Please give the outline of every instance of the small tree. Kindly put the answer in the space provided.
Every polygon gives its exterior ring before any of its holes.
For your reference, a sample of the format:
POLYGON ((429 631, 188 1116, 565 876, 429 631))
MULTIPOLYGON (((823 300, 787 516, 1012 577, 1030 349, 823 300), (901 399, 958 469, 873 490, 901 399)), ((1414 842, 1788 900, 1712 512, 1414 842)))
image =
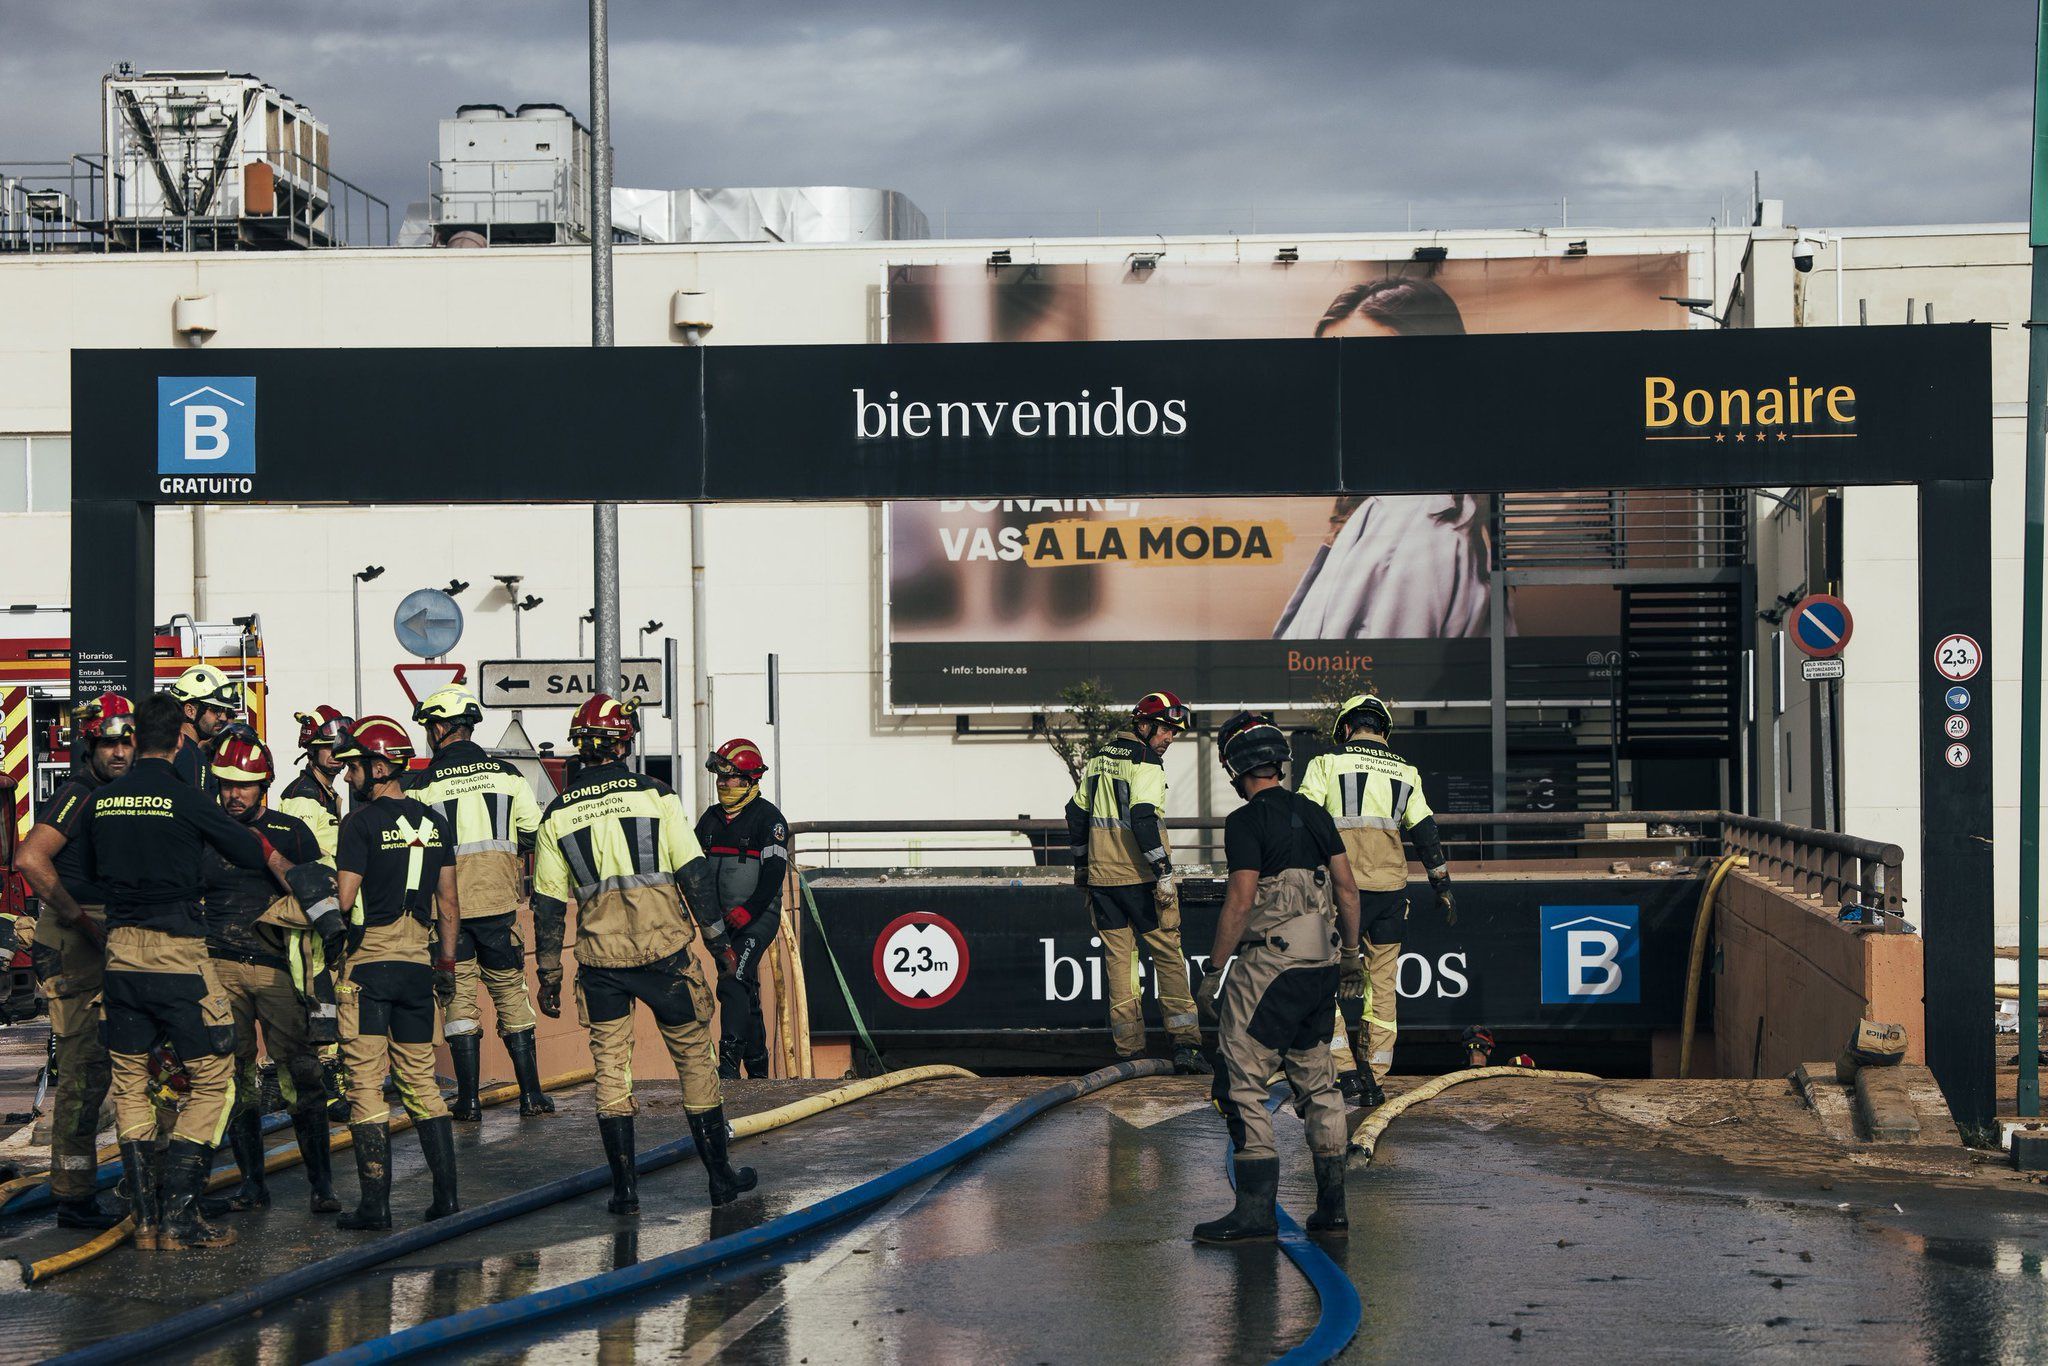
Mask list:
POLYGON ((1046 741, 1066 767, 1073 782, 1078 786, 1088 758, 1111 737, 1128 725, 1128 710, 1117 704, 1098 679, 1090 678, 1068 686, 1058 694, 1064 710, 1048 713, 1043 734, 1046 741))
POLYGON ((1360 671, 1325 674, 1318 677, 1313 706, 1308 711, 1308 724, 1319 736, 1333 738, 1336 723, 1345 702, 1354 696, 1374 692, 1369 674, 1360 671))

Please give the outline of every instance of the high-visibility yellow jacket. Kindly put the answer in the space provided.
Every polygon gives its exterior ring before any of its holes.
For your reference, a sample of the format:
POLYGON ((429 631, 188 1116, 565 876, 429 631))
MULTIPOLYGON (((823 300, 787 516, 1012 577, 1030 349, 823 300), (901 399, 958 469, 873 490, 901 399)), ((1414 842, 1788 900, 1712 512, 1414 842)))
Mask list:
POLYGON ((648 964, 684 949, 695 936, 692 914, 714 940, 724 929, 707 861, 680 800, 665 784, 615 763, 591 766, 546 809, 536 842, 533 902, 538 965, 543 974, 559 974, 567 901, 577 902, 576 959, 584 967, 629 968, 648 964))
POLYGON ((1089 886, 1129 886, 1155 882, 1163 869, 1170 868, 1170 851, 1161 821, 1165 813, 1167 784, 1161 758, 1133 732, 1116 734, 1088 760, 1079 783, 1065 810, 1076 860, 1085 860, 1089 886))
POLYGON ((323 786, 310 770, 303 770, 283 790, 276 804, 277 809, 300 820, 312 831, 320 851, 320 862, 334 868, 340 824, 338 795, 323 786))
POLYGON ((430 767, 405 774, 406 793, 438 811, 454 830, 457 885, 462 919, 501 915, 515 911, 521 901, 524 877, 521 851, 532 846, 542 814, 525 779, 513 765, 493 757, 472 741, 462 740, 439 750, 430 767))
POLYGON ((1317 756, 1307 764, 1297 791, 1333 816, 1357 885, 1364 891, 1395 891, 1407 886, 1407 860, 1403 847, 1403 831, 1413 838, 1428 874, 1434 881, 1447 871, 1436 824, 1423 793, 1419 771, 1375 736, 1356 736, 1333 753, 1317 756))

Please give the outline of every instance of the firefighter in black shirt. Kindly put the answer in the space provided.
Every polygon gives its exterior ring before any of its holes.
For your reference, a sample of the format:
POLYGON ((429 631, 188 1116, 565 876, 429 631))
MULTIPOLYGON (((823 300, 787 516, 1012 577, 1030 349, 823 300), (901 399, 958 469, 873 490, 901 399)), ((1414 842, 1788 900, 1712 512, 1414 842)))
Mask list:
MULTIPOLYGON (((229 1145, 242 1174, 242 1184, 228 1199, 234 1211, 269 1207, 270 1199, 264 1177, 265 1150, 260 1126, 261 1098, 257 1029, 260 1020, 263 1049, 274 1064, 308 1174, 313 1213, 334 1213, 341 1208, 331 1189, 330 1149, 321 1066, 309 1042, 307 1009, 293 985, 283 935, 270 911, 283 898, 267 874, 239 868, 211 849, 205 856, 205 913, 208 949, 217 979, 228 996, 236 1031, 237 1093, 228 1124, 229 1145)), ((319 863, 322 855, 316 837, 303 822, 267 807, 267 793, 275 774, 269 750, 237 736, 226 739, 216 749, 211 766, 222 807, 245 826, 261 830, 272 846, 294 865, 319 863)), ((293 906, 299 920, 311 908, 293 906)), ((338 913, 328 922, 338 932, 338 913)))
POLYGON ((769 1076, 766 1029, 760 999, 761 964, 779 929, 783 885, 788 866, 788 830, 781 811, 759 794, 760 779, 768 770, 760 749, 749 739, 734 739, 719 747, 704 766, 717 776, 718 806, 701 814, 696 827, 697 840, 709 858, 733 953, 716 986, 721 1018, 719 1069, 720 1078, 738 1079, 744 1063, 747 1074, 758 1079, 769 1076))
POLYGON ((88 752, 43 806, 38 823, 22 843, 16 862, 43 902, 36 926, 34 964, 49 1003, 55 1072, 50 1181, 59 1226, 102 1230, 119 1222, 126 1213, 100 1208, 97 1193, 97 1136, 100 1112, 110 1084, 110 1064, 101 1032, 102 949, 87 936, 62 924, 47 888, 59 885, 103 927, 105 894, 90 875, 78 837, 91 811, 91 794, 104 783, 127 774, 134 757, 134 709, 125 696, 110 691, 76 709, 73 721, 74 746, 88 752))
POLYGON ((434 1071, 436 996, 445 1005, 454 995, 458 910, 454 834, 441 814, 403 792, 400 781, 414 750, 401 724, 387 717, 371 716, 358 720, 337 746, 353 794, 352 811, 342 824, 337 855, 337 896, 349 923, 345 964, 339 988, 343 1053, 349 1076, 351 1129, 361 1190, 360 1207, 337 1222, 348 1229, 390 1228, 389 1108, 382 1087, 387 1068, 394 1074, 403 1103, 412 1117, 433 1179, 434 1201, 422 1216, 430 1221, 459 1211, 452 1121, 434 1071))
POLYGON ((1211 959, 1197 998, 1217 1003, 1219 1065, 1212 1093, 1228 1124, 1235 1154, 1236 1206, 1231 1214, 1195 1227, 1197 1241, 1226 1242, 1274 1236, 1278 1162, 1266 1100, 1276 1065, 1284 1067, 1313 1157, 1319 1199, 1307 1227, 1313 1232, 1342 1233, 1348 1225, 1343 1188, 1347 1129, 1330 1046, 1341 978, 1347 988, 1362 980, 1358 892, 1333 820, 1320 806, 1281 786, 1290 751, 1286 736, 1263 714, 1239 713, 1218 732, 1221 762, 1245 804, 1226 819, 1225 842, 1229 876, 1211 959))
POLYGON ((213 795, 215 782, 209 768, 212 754, 227 728, 236 723, 245 701, 241 687, 215 666, 200 663, 183 671, 168 690, 181 708, 181 739, 172 762, 175 769, 188 783, 213 795))
MULTIPOLYGON (((94 792, 92 815, 80 833, 91 867, 106 896, 105 1032, 123 1160, 135 1206, 135 1243, 144 1250, 219 1247, 234 1242, 233 1231, 215 1229, 203 1220, 197 1204, 233 1098, 235 1034, 232 1013, 206 950, 202 903, 203 851, 210 846, 240 867, 271 870, 285 887, 293 869, 259 831, 243 825, 175 773, 170 761, 178 746, 180 711, 174 698, 158 693, 136 707, 137 757, 128 774, 94 792), (149 1095, 149 1054, 166 1041, 183 1064, 191 1086, 163 1159, 161 1194, 148 1157, 157 1119, 149 1095)), ((60 885, 52 898, 62 922, 98 941, 99 930, 60 885)))

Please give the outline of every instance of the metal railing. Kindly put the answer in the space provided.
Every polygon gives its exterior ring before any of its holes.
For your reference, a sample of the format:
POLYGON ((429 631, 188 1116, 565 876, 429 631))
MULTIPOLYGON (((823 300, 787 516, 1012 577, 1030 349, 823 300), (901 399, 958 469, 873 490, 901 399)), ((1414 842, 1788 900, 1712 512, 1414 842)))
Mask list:
POLYGON ((1747 544, 1746 502, 1742 494, 1719 490, 1598 490, 1592 491, 1502 495, 1494 500, 1491 533, 1494 568, 1512 570, 1575 569, 1718 569, 1743 563, 1747 544))
MULTIPOLYGON (((1666 811, 1439 813, 1436 818, 1448 855, 1476 871, 1547 862, 1646 860, 1636 871, 1653 872, 1656 861, 1685 862, 1731 854, 1747 854, 1753 872, 1830 906, 1852 901, 1897 915, 1901 910, 1901 847, 1719 810, 1666 811), (1615 832, 1641 826, 1641 835, 1615 832)), ((951 867, 962 872, 1060 866, 1071 863, 1065 820, 1020 818, 1013 820, 865 820, 792 823, 792 860, 801 863, 807 853, 836 868, 951 867), (935 855, 948 861, 927 865, 922 861, 935 855)), ((1220 863, 1206 854, 1220 853, 1221 816, 1169 818, 1164 824, 1170 834, 1196 834, 1199 839, 1174 841, 1182 863, 1220 863)))

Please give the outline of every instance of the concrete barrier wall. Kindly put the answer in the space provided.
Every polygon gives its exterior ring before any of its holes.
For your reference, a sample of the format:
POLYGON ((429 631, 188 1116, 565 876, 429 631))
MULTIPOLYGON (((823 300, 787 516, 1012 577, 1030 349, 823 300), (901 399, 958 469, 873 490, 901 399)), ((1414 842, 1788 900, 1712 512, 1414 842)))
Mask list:
POLYGON ((1717 895, 1714 913, 1714 1054, 1718 1076, 1739 1078, 1786 1075, 1803 1062, 1835 1059, 1862 1017, 1907 1027, 1909 1062, 1924 1062, 1923 945, 1918 935, 1872 933, 1843 928, 1819 902, 1740 869, 1729 874, 1717 895))

